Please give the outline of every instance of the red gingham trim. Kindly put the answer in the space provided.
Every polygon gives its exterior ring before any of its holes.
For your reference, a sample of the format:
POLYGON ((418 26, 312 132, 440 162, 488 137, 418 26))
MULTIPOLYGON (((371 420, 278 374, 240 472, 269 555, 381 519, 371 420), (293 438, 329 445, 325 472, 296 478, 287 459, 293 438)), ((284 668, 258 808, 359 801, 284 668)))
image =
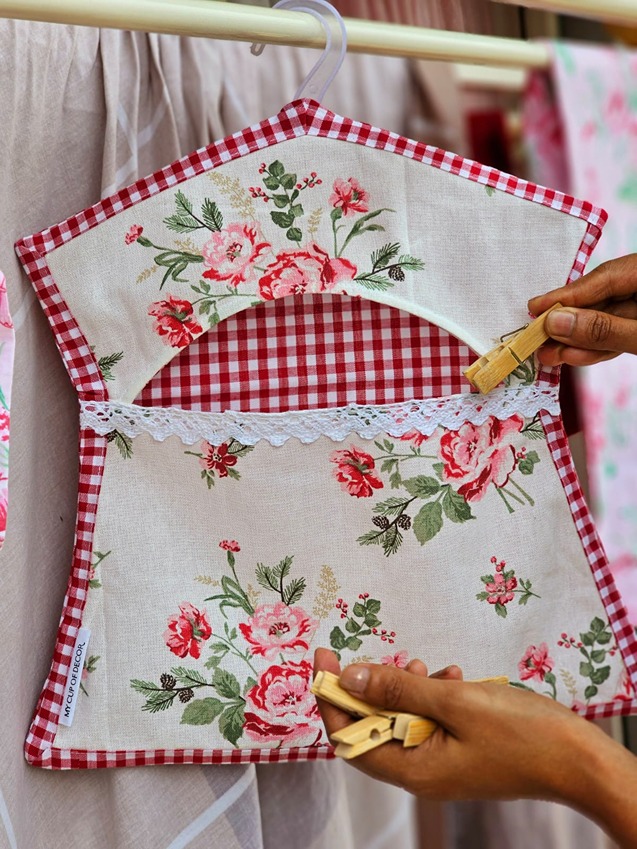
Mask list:
POLYGON ((71 659, 87 596, 92 553, 94 527, 104 466, 107 440, 88 431, 82 431, 80 435, 80 459, 77 521, 72 569, 67 589, 50 672, 38 701, 34 718, 25 743, 25 756, 31 764, 48 765, 49 751, 56 732, 66 682, 70 668, 71 659))
MULTIPOLYGON (((633 685, 637 692, 637 639, 634 628, 629 621, 627 613, 615 584, 603 546, 595 528, 578 480, 561 418, 542 412, 540 416, 554 463, 565 491, 575 526, 588 559, 594 579, 625 665, 633 685)), ((637 699, 616 701, 588 707, 584 714, 589 719, 632 713, 637 709, 637 699)))
POLYGON ((16 248, 39 294, 43 292, 56 301, 56 307, 47 312, 70 375, 82 398, 93 398, 95 392, 104 392, 103 382, 95 372, 97 367, 86 342, 76 326, 69 328, 66 308, 43 257, 49 252, 137 203, 229 161, 289 139, 306 135, 336 139, 391 152, 579 218, 588 222, 587 232, 578 251, 570 277, 579 277, 608 217, 603 210, 554 190, 542 187, 448 152, 330 112, 314 101, 300 100, 289 104, 275 116, 209 146, 196 151, 56 225, 17 243, 16 248))
POLYGON ((418 398, 439 397, 472 391, 462 372, 476 359, 468 347, 440 328, 409 313, 363 299, 316 294, 268 302, 228 318, 192 343, 152 378, 136 400, 143 406, 157 406, 221 412, 228 409, 269 413, 346 406, 350 404, 387 404, 418 398))
POLYGON ((232 764, 298 762, 332 759, 334 750, 329 746, 317 746, 308 748, 255 749, 231 750, 177 749, 96 751, 52 749, 47 752, 45 760, 36 765, 54 769, 85 769, 176 764, 232 764))
POLYGON ((16 251, 34 287, 41 304, 54 332, 55 341, 71 379, 81 397, 87 400, 107 400, 108 394, 98 364, 85 337, 68 307, 53 279, 44 257, 44 246, 39 236, 27 238, 16 244, 16 251))

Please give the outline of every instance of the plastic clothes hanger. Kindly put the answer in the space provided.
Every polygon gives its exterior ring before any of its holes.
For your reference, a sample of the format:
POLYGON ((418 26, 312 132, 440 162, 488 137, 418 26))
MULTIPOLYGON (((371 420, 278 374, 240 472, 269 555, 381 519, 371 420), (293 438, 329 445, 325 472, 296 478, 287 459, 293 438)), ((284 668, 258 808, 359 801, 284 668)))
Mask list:
MULTIPOLYGON (((323 25, 326 35, 326 45, 321 56, 300 85, 294 95, 294 100, 309 98, 320 102, 343 63, 347 48, 347 34, 343 18, 333 5, 325 0, 280 0, 273 7, 305 12, 313 16, 323 25)), ((266 44, 254 43, 251 47, 252 54, 257 56, 262 54, 266 44)))

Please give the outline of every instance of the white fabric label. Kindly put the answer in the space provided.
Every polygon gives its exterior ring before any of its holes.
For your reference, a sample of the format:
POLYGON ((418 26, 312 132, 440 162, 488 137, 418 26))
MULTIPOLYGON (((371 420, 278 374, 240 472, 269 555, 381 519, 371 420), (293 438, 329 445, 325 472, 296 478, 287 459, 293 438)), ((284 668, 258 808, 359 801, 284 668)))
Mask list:
POLYGON ((89 629, 84 628, 80 628, 76 640, 71 662, 71 666, 65 689, 62 708, 59 720, 60 725, 71 726, 73 719, 77 700, 80 690, 84 660, 86 654, 91 633, 89 629))

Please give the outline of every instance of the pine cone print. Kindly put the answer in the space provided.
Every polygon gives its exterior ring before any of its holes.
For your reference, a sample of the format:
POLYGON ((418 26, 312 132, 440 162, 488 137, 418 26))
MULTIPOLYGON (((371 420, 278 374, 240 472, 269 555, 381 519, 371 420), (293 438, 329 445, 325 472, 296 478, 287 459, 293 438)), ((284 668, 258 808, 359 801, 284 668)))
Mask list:
POLYGON ((390 523, 386 516, 374 516, 372 519, 373 524, 385 531, 389 527, 390 523))
POLYGON ((186 703, 190 701, 194 696, 194 691, 190 688, 183 690, 179 693, 179 698, 182 703, 186 703))
POLYGON ((163 673, 160 677, 160 682, 163 689, 168 690, 173 690, 176 685, 176 679, 171 675, 167 673, 163 673))
POLYGON ((393 280, 399 282, 403 282, 405 279, 405 275, 402 269, 399 265, 392 265, 388 271, 389 277, 393 280))
POLYGON ((397 521, 397 525, 402 529, 407 530, 411 527, 411 517, 405 514, 403 514, 398 517, 397 521))

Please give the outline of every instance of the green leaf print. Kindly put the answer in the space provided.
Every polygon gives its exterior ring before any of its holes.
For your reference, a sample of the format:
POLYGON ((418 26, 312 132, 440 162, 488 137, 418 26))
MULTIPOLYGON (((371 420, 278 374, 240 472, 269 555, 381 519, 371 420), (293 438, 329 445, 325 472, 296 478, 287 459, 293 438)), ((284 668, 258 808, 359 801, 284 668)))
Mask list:
POLYGON ((212 723, 222 713, 224 706, 220 700, 209 697, 207 698, 194 700, 187 705, 183 713, 181 720, 181 724, 194 725, 207 725, 212 723))
POLYGON ((235 746, 242 735, 245 718, 244 714, 245 710, 244 702, 228 707, 223 711, 219 717, 218 724, 219 730, 226 740, 235 746))
POLYGON ((420 510, 413 520, 413 530, 417 540, 423 545, 437 535, 443 527, 442 506, 440 501, 426 503, 420 510))

